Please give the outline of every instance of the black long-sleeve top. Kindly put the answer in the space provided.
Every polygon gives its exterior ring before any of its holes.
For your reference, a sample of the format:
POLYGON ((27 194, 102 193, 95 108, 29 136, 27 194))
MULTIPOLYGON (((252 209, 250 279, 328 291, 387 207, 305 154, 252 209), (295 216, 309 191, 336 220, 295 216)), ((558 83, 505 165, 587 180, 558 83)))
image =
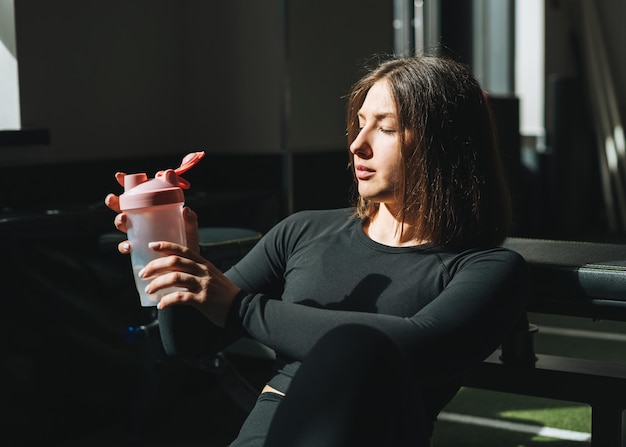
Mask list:
MULTIPOLYGON (((528 298, 529 274, 525 261, 518 253, 499 247, 455 249, 428 244, 411 247, 391 247, 374 242, 363 232, 362 221, 354 216, 352 209, 298 212, 286 218, 266 234, 241 261, 225 273, 242 290, 231 308, 224 333, 247 335, 273 349, 277 354, 276 373, 269 384, 282 391, 286 390, 300 363, 320 337, 333 328, 346 323, 359 323, 378 328, 392 339, 409 361, 427 394, 431 413, 435 416, 458 389, 461 374, 485 358, 497 348, 522 315, 528 298)), ((160 324, 166 324, 164 345, 172 351, 182 343, 169 318, 164 320, 160 324)), ((210 334, 215 344, 216 331, 210 334)))

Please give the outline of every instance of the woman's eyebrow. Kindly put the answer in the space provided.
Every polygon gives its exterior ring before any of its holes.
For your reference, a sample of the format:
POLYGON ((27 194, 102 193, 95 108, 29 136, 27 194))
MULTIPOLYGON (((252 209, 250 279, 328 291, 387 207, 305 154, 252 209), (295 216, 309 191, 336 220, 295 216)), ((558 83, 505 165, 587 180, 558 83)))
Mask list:
POLYGON ((377 119, 392 118, 396 119, 396 114, 392 112, 378 112, 380 113, 375 113, 374 115, 377 119))
MULTIPOLYGON (((386 118, 390 118, 395 119, 397 118, 395 113, 393 112, 378 112, 373 114, 373 117, 377 120, 381 120, 386 118)), ((357 116, 360 118, 364 118, 365 114, 361 112, 358 112, 357 116)))

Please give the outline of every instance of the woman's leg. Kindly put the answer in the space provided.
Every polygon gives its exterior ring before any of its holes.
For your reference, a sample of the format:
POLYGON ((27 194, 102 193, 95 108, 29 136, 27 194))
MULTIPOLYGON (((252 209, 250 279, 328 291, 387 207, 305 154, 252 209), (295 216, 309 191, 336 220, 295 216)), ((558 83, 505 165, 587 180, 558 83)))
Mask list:
POLYGON ((358 446, 395 447, 420 447, 429 445, 428 434, 416 382, 408 365, 392 341, 383 334, 372 328, 360 325, 347 325, 329 332, 312 350, 299 369, 275 414, 268 433, 265 447, 341 447, 358 446))
POLYGON ((267 435, 267 431, 276 410, 283 397, 274 393, 262 393, 259 396, 252 410, 244 422, 236 439, 229 447, 263 447, 267 435))

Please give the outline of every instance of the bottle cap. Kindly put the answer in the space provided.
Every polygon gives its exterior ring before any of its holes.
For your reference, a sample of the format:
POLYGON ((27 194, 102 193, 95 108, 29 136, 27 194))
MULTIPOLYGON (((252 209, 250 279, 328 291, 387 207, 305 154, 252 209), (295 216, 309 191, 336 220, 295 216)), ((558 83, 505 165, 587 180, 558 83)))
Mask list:
POLYGON ((205 156, 204 151, 187 154, 183 159, 181 166, 175 169, 169 169, 157 172, 155 178, 148 180, 146 173, 128 174, 124 176, 124 193, 119 196, 120 210, 128 210, 175 203, 180 203, 184 202, 184 196, 183 189, 188 189, 191 185, 179 175, 186 172, 194 166, 205 156))

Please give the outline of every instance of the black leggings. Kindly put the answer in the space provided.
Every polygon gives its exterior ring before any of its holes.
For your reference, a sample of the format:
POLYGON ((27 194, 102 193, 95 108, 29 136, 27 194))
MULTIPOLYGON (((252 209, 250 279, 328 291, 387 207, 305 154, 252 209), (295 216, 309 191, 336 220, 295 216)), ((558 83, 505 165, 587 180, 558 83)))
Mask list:
POLYGON ((274 394, 263 393, 249 419, 244 423, 239 438, 231 446, 298 447, 337 447, 360 446, 393 447, 421 447, 429 445, 429 436, 420 397, 415 380, 408 365, 394 344, 385 335, 370 327, 351 324, 334 329, 320 339, 300 367, 284 398, 274 394))

